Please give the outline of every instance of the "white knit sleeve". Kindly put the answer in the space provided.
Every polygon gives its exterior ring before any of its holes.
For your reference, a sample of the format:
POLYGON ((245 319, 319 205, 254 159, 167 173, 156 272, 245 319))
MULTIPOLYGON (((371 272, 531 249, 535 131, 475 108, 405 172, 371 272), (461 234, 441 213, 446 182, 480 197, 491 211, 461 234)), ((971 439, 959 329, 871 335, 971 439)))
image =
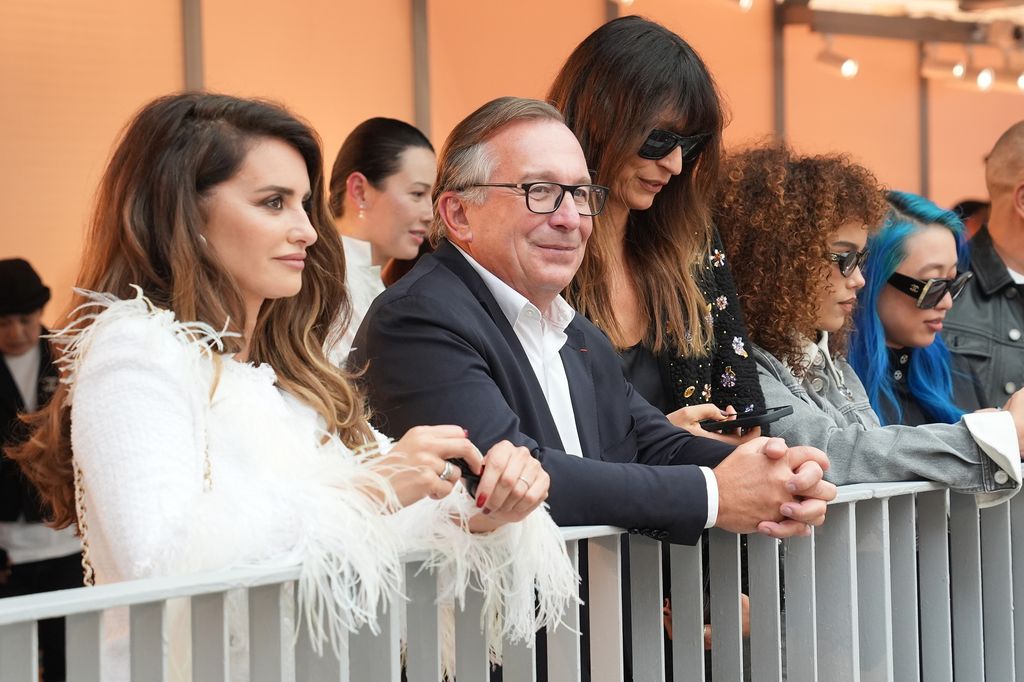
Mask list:
MULTIPOLYGON (((86 518, 91 532, 101 535, 107 563, 122 580, 171 571, 176 553, 184 550, 176 540, 184 536, 189 511, 203 491, 205 432, 201 402, 209 388, 198 370, 197 350, 182 344, 159 314, 113 308, 101 313, 82 336, 74 358, 71 415, 71 437, 74 457, 82 472, 86 494, 86 518)), ((135 303, 129 300, 115 305, 135 303)))

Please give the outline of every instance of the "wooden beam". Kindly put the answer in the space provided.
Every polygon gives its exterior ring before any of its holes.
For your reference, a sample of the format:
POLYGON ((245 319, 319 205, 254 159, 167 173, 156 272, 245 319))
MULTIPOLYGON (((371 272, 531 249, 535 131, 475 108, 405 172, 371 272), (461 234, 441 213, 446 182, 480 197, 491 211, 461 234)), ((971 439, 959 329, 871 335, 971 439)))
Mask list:
POLYGON ((201 90, 205 87, 202 31, 202 13, 201 0, 182 0, 182 10, 184 74, 184 89, 189 90, 201 90))
POLYGON ((428 0, 411 0, 412 36, 413 49, 412 57, 414 111, 414 124, 429 137, 432 137, 431 124, 430 61, 429 44, 428 9, 427 4, 428 0))

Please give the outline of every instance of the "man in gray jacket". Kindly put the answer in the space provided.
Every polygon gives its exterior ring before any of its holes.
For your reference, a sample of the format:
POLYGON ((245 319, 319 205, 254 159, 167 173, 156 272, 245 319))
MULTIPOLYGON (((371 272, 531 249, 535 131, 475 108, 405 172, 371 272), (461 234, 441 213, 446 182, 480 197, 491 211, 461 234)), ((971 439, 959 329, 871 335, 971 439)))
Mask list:
POLYGON ((1024 386, 1024 120, 1009 128, 995 144, 986 162, 986 183, 992 201, 989 223, 971 239, 971 266, 974 276, 945 319, 944 337, 951 351, 965 356, 980 379, 990 407, 1001 407, 1012 394, 1024 386))

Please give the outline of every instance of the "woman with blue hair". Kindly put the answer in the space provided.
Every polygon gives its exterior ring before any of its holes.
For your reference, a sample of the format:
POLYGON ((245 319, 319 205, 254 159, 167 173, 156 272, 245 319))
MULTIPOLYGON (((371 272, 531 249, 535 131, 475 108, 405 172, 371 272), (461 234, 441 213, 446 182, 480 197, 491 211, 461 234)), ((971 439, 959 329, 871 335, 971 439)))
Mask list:
POLYGON ((963 223, 956 215, 915 194, 894 191, 887 194, 890 209, 880 230, 869 238, 867 248, 871 255, 864 268, 865 287, 859 292, 848 359, 863 383, 869 399, 882 424, 916 425, 936 422, 957 423, 964 413, 984 407, 984 398, 971 371, 961 357, 950 354, 940 335, 944 318, 970 278, 963 223))

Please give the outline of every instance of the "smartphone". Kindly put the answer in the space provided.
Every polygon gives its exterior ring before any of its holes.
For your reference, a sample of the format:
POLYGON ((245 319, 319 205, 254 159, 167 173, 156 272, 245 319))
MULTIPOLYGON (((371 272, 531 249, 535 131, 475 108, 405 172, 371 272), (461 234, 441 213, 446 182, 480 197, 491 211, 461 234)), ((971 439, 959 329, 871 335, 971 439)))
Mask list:
POLYGON ((704 420, 699 423, 700 427, 707 431, 729 431, 739 428, 752 428, 769 424, 793 413, 793 407, 789 405, 768 408, 762 412, 755 412, 736 415, 736 419, 726 420, 704 420))
POLYGON ((480 481, 480 476, 472 472, 467 462, 461 458, 454 458, 449 460, 459 468, 461 472, 461 479, 469 495, 475 499, 476 495, 477 487, 480 481))

